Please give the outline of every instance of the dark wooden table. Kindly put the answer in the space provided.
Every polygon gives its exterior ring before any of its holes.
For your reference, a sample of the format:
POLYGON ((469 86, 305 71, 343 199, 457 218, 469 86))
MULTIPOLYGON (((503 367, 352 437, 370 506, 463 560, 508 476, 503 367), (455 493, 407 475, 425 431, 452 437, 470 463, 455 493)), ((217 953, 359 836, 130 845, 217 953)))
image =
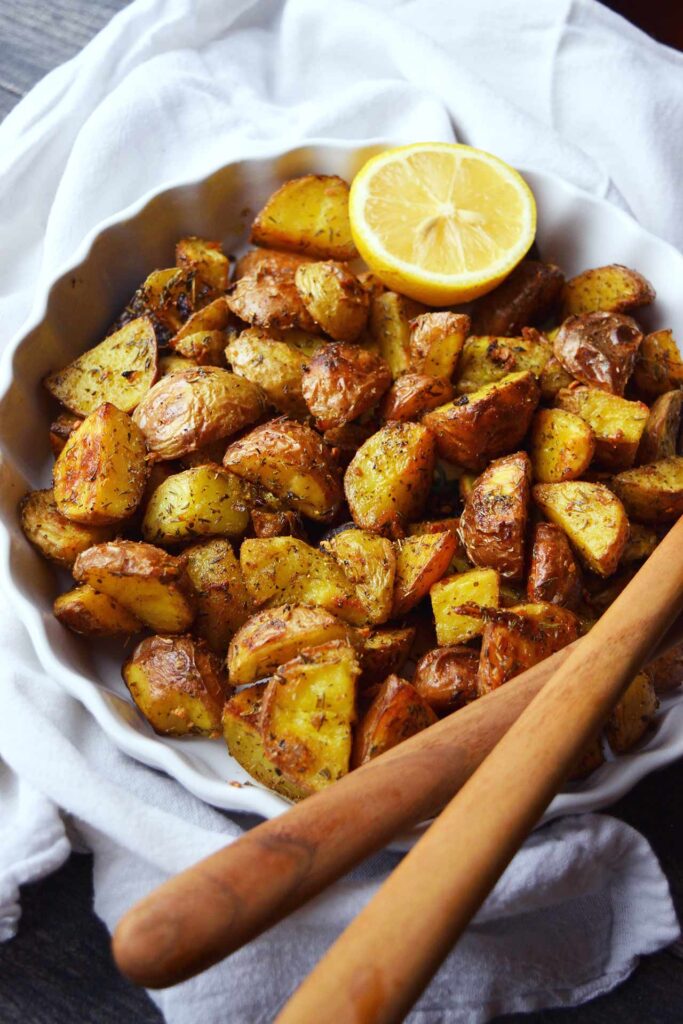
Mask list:
MULTIPOLYGON (((18 938, 0 947, 0 1024, 158 1024, 162 1020, 146 994, 133 988, 118 975, 110 959, 107 931, 92 912, 92 883, 91 858, 73 855, 65 867, 53 876, 23 891, 23 915, 18 938)), ((127 5, 127 0, 0 0, 0 118, 4 117, 23 94, 44 74, 76 53, 115 13, 127 5)), ((664 952, 644 959, 630 979, 617 990, 583 1007, 499 1018, 508 1024, 653 1024, 679 1024, 683 1019, 683 947, 679 944, 664 952)), ((679 915, 683 917, 683 829, 681 825, 681 794, 683 790, 683 763, 679 763, 644 780, 633 792, 611 809, 611 813, 632 824, 650 840, 669 879, 679 915)), ((683 6, 680 1, 649 3, 645 0, 617 0, 609 4, 670 45, 683 46, 683 6)))

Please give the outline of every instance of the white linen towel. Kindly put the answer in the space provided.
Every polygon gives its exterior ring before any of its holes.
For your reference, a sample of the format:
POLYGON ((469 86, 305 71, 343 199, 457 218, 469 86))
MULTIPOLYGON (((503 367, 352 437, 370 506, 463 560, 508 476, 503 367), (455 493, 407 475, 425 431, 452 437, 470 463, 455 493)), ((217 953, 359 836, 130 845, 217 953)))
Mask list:
MULTIPOLYGON (((4 344, 25 320, 32 304, 96 223, 129 205, 149 189, 202 175, 262 143, 290 146, 308 138, 458 139, 492 150, 511 162, 549 169, 631 210, 644 225, 677 244, 683 243, 683 199, 677 187, 683 140, 670 119, 683 105, 683 60, 605 9, 587 0, 547 0, 540 6, 505 0, 335 0, 138 0, 118 16, 77 58, 47 76, 0 126, 0 260, 0 340, 4 344)), ((207 808, 165 777, 120 755, 82 708, 44 676, 12 609, 0 609, 0 649, 4 652, 3 709, 0 728, 0 938, 11 937, 19 917, 18 886, 57 868, 75 840, 95 853, 95 909, 110 928, 131 903, 168 876, 239 834, 246 821, 207 808)), ((485 1021, 500 1013, 581 1002, 607 990, 627 976, 639 958, 676 940, 678 927, 665 880, 647 843, 630 828, 604 816, 588 815, 553 823, 528 841, 459 945, 408 1019, 423 1024, 485 1021)), ((251 1024, 269 1021, 293 987, 371 894, 396 860, 383 853, 292 918, 198 980, 154 996, 170 1024, 212 1023, 251 1024)))

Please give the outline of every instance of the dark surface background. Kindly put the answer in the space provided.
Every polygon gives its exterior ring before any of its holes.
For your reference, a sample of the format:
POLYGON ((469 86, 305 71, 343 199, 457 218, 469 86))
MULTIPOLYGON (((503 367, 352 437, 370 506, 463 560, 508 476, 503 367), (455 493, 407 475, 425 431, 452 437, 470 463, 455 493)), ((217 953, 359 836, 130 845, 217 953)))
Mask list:
MULTIPOLYGON (((110 959, 108 933, 92 912, 92 858, 75 854, 59 873, 23 891, 23 914, 17 938, 0 946, 0 1024, 158 1024, 162 1018, 144 992, 134 989, 118 975, 110 959)), ((50 69, 74 55, 118 11, 127 5, 127 0, 0 0, 0 118, 4 117, 24 93, 50 69)), ((678 1024, 683 1020, 683 943, 679 943, 664 952, 643 959, 634 974, 615 991, 582 1007, 499 1018, 507 1024, 678 1024)), ((651 843, 669 879, 679 916, 683 918, 683 830, 681 823, 683 764, 679 763, 649 777, 609 811, 642 832, 651 843)), ((616 0, 608 4, 662 42, 683 49, 683 3, 679 0, 616 0)))

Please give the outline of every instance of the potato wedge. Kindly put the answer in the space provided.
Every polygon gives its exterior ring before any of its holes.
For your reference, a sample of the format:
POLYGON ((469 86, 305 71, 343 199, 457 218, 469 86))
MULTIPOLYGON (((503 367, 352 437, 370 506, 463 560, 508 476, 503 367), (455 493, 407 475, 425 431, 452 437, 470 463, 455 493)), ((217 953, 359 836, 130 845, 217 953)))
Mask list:
POLYGON ((337 468, 333 461, 331 451, 319 435, 309 426, 281 417, 256 428, 228 447, 224 457, 224 466, 239 477, 266 488, 282 500, 292 509, 313 520, 325 521, 333 517, 341 502, 343 494, 337 468))
POLYGON ((645 670, 649 676, 657 693, 664 693, 677 689, 683 682, 683 642, 680 642, 649 663, 645 670))
POLYGON ((471 336, 465 342, 455 376, 455 389, 457 394, 468 394, 479 391, 484 386, 501 380, 513 372, 529 371, 539 378, 552 355, 552 348, 546 338, 537 331, 525 329, 523 336, 519 337, 471 336))
POLYGON ((498 607, 500 599, 500 581, 497 571, 490 569, 474 569, 445 578, 433 585, 430 594, 436 629, 437 639, 439 646, 450 646, 463 643, 481 634, 484 628, 484 618, 460 612, 461 607, 475 605, 487 609, 498 607))
POLYGON ((540 373, 539 384, 541 391, 542 401, 553 402, 561 389, 570 387, 575 382, 575 378, 569 373, 564 368, 555 355, 551 355, 540 373))
POLYGON ((152 324, 159 344, 166 344, 193 312, 207 305, 218 297, 217 291, 200 275, 195 271, 174 267, 153 271, 136 291, 131 300, 111 328, 115 331, 139 316, 147 316, 152 324))
POLYGON ((562 294, 563 317, 599 311, 618 313, 627 311, 651 304, 655 298, 655 292, 652 286, 641 274, 622 265, 614 264, 587 270, 565 282, 562 294))
POLYGON ((230 310, 225 295, 221 295, 213 301, 192 313, 184 322, 177 332, 169 341, 170 348, 178 350, 181 354, 186 355, 188 354, 180 351, 180 342, 194 335, 221 332, 225 331, 230 321, 230 310))
MULTIPOLYGON (((287 339, 288 331, 274 334, 255 328, 249 328, 230 340, 225 350, 225 356, 233 372, 261 387, 272 405, 280 412, 300 418, 308 416, 308 409, 302 393, 302 375, 308 361, 308 355, 295 344, 290 344, 287 339)), ((322 344, 321 338, 317 344, 322 344)))
POLYGON ((321 543, 321 549, 330 553, 341 566, 346 576, 354 586, 366 612, 366 620, 368 625, 379 625, 385 622, 392 612, 392 602, 396 569, 396 556, 392 541, 365 530, 349 529, 336 534, 329 540, 321 543))
POLYGON ((418 518, 424 508, 432 481, 435 463, 434 438, 422 424, 391 422, 382 428, 361 446, 349 465, 344 476, 344 490, 352 517, 357 526, 395 538, 403 537, 407 523, 418 518))
POLYGON ((425 413, 442 405, 451 400, 453 396, 452 384, 447 380, 430 376, 420 373, 405 373, 396 380, 386 394, 381 407, 381 414, 384 419, 390 421, 398 421, 417 420, 425 413))
POLYGON ((409 656, 416 632, 414 627, 391 628, 375 629, 367 636, 357 638, 357 652, 362 672, 359 682, 360 689, 366 689, 384 681, 389 674, 400 672, 409 656))
POLYGON ((525 327, 541 323, 557 308, 564 283, 564 276, 557 266, 529 259, 521 262, 500 285, 474 303, 473 310, 473 333, 485 335, 516 335, 525 327))
POLYGON ((492 462, 475 483, 466 503, 460 522, 461 533, 466 551, 470 559, 476 566, 495 569, 502 576, 520 579, 524 573, 526 547, 525 540, 530 501, 531 463, 525 452, 519 452, 492 462))
POLYGON ((392 618, 403 616, 429 594, 431 587, 448 572, 458 545, 455 538, 450 531, 412 535, 397 543, 396 566, 396 577, 393 598, 392 618))
POLYGON ((436 534, 446 531, 454 538, 456 546, 452 556, 448 574, 466 571, 474 567, 468 557, 462 540, 460 528, 460 517, 448 517, 434 520, 426 520, 416 523, 410 524, 408 528, 408 536, 413 536, 425 534, 436 534))
POLYGON ((436 722, 437 717, 431 707, 409 682, 395 675, 391 675, 383 683, 355 732, 352 760, 353 768, 364 764, 436 722))
POLYGON ((535 603, 519 605, 496 612, 484 627, 477 685, 479 697, 488 693, 577 639, 580 633, 578 618, 569 610, 554 604, 535 603))
POLYGON ((600 576, 609 576, 616 570, 628 539, 629 527, 625 509, 618 497, 602 484, 579 481, 568 481, 560 483, 540 484, 533 487, 533 497, 543 514, 564 531, 586 566, 600 576))
POLYGON ((97 591, 113 598, 139 618, 142 623, 151 629, 166 633, 182 633, 190 627, 194 618, 193 601, 185 574, 186 558, 172 556, 161 549, 145 543, 124 540, 95 545, 78 555, 72 570, 76 582, 89 584, 97 591))
POLYGON ((175 246, 175 258, 177 266, 186 270, 196 272, 205 281, 218 291, 225 291, 228 284, 230 268, 229 260, 222 251, 221 243, 192 236, 181 239, 175 246))
POLYGON ((486 385, 479 390, 459 398, 426 414, 422 422, 435 435, 438 453, 441 457, 467 469, 479 471, 492 459, 514 450, 524 438, 541 395, 534 376, 530 371, 509 374, 498 382, 486 385))
POLYGON ((194 365, 225 367, 225 358, 224 353, 226 341, 226 336, 224 331, 214 330, 216 331, 201 331, 186 335, 176 342, 175 351, 178 355, 191 360, 194 365))
POLYGON ((443 311, 421 314, 410 323, 409 354, 410 370, 415 373, 450 380, 455 372, 466 339, 470 331, 470 319, 466 315, 443 311))
POLYGON ((575 387, 559 392, 556 398, 557 407, 578 416, 588 424, 594 434, 596 464, 611 470, 628 468, 633 465, 649 415, 648 409, 643 403, 631 401, 595 388, 575 387))
POLYGON ((134 420, 143 432, 148 449, 156 459, 163 460, 177 458, 212 442, 227 438, 259 419, 264 413, 266 406, 265 395, 258 386, 222 368, 205 366, 170 374, 156 384, 135 411, 134 420))
POLYGON ((99 593, 86 583, 58 596, 53 605, 54 615, 62 624, 74 632, 82 635, 103 637, 134 634, 143 630, 142 623, 125 607, 107 595, 99 593))
POLYGON ((683 386, 683 358, 670 330, 661 330, 645 336, 638 351, 632 379, 640 397, 649 402, 660 395, 683 386))
POLYGON ((172 736, 197 735, 215 737, 221 734, 223 706, 230 692, 220 661, 203 642, 189 635, 175 636, 155 636, 145 638, 134 650, 122 669, 123 678, 137 707, 158 734, 172 736))
POLYGON ((639 522, 650 523, 668 522, 677 519, 683 512, 683 456, 675 456, 640 467, 628 470, 614 477, 611 484, 615 493, 621 500, 629 516, 639 522))
POLYGON ((313 792, 324 788, 349 772, 352 742, 352 727, 355 721, 355 689, 360 671, 353 647, 345 641, 333 641, 305 650, 300 656, 281 666, 266 688, 262 707, 261 732, 266 755, 282 772, 285 777, 308 792, 313 792))
POLYGON ((605 726, 605 734, 609 744, 614 753, 625 753, 635 746, 651 727, 659 704, 652 681, 647 672, 641 672, 634 679, 614 709, 605 726))
POLYGON ((19 519, 22 530, 29 541, 45 558, 66 569, 71 569, 78 555, 94 545, 110 540, 114 532, 114 527, 108 526, 85 525, 65 518, 57 507, 52 489, 30 491, 19 503, 19 519))
POLYGON ((206 641, 213 652, 224 655, 232 636, 247 620, 253 610, 251 599, 244 580, 239 562, 228 540, 218 538, 199 543, 185 549, 186 573, 193 590, 196 615, 192 631, 206 641))
POLYGON ((342 426, 368 411, 376 404, 392 383, 391 371, 383 359, 357 345, 333 343, 321 347, 302 370, 301 387, 304 400, 319 429, 324 431, 342 426))
POLYGON ((416 690, 437 714, 449 714, 475 699, 477 695, 477 681, 479 661, 479 652, 463 645, 436 648, 423 656, 418 662, 412 682, 416 690))
POLYGON ((659 396, 652 404, 639 445, 636 460, 640 465, 662 460, 676 455, 681 421, 681 414, 683 402, 683 390, 678 389, 659 396))
POLYGON ((75 429, 79 427, 83 419, 70 413, 62 413, 50 424, 49 433, 49 442, 51 450, 54 456, 57 457, 63 449, 66 442, 75 429))
POLYGON ((566 370, 582 383, 622 396, 626 385, 633 371, 639 347, 643 339, 642 331, 635 320, 622 314, 602 312, 595 312, 566 318, 553 342, 554 353, 566 370))
POLYGON ((132 321, 59 371, 50 374, 43 382, 48 391, 74 414, 83 417, 93 412, 106 401, 124 412, 131 412, 149 391, 157 377, 157 342, 153 325, 147 317, 141 317, 132 321))
POLYGON ((148 542, 163 545, 209 536, 239 537, 245 533, 250 522, 248 490, 241 479, 218 465, 201 465, 170 476, 154 491, 147 505, 142 525, 142 536, 148 542))
POLYGON ((582 596, 582 577, 567 536, 561 528, 551 523, 537 523, 534 529, 533 540, 526 590, 527 597, 530 602, 562 605, 575 612, 579 606, 582 596))
POLYGON ((105 403, 86 417, 82 424, 71 434, 55 463, 53 471, 54 499, 62 515, 73 521, 95 526, 118 523, 133 515, 142 498, 148 475, 147 454, 143 435, 131 418, 113 405, 105 403))
MULTIPOLYGON (((539 482, 548 483, 576 479, 584 474, 593 459, 596 447, 593 431, 588 422, 579 415, 559 407, 552 409, 538 409, 532 424, 530 453, 534 479, 539 482)), ((598 392, 601 396, 606 393, 598 392)))
POLYGON ((289 511, 277 512, 272 512, 256 509, 252 509, 250 513, 254 535, 258 538, 267 538, 279 536, 292 536, 306 541, 306 533, 301 516, 297 513, 289 511))
POLYGON ((424 306, 396 292, 386 291, 375 295, 371 301, 369 321, 371 335, 378 346, 380 355, 388 365, 395 380, 410 369, 410 351, 411 321, 426 312, 424 306))
POLYGON ((368 320, 370 300, 369 295, 358 280, 343 263, 332 261, 303 263, 296 269, 295 282, 298 293, 307 311, 324 332, 336 341, 345 342, 355 341, 364 330, 368 320))
POLYGON ((272 194, 252 224, 251 241, 256 244, 306 254, 319 259, 349 260, 358 256, 351 235, 348 210, 349 185, 338 176, 306 175, 288 181, 272 194))

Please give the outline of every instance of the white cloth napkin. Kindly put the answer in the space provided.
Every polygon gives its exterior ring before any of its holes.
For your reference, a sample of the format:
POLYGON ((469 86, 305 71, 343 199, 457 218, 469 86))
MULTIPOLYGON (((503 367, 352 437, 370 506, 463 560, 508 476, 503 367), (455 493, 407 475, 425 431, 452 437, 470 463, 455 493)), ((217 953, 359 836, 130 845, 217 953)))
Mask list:
MULTIPOLYGON (((117 16, 76 59, 48 75, 0 126, 0 341, 4 344, 25 320, 33 303, 97 222, 129 205, 149 189, 199 176, 264 144, 288 146, 311 137, 462 140, 492 150, 511 162, 549 169, 629 209, 648 228, 680 245, 683 241, 683 197, 677 187, 683 140, 672 118, 683 108, 683 60, 594 2, 549 0, 533 5, 511 0, 334 0, 139 0, 117 16)), ((0 649, 5 653, 0 745, 0 939, 12 936, 19 916, 18 886, 57 868, 75 842, 95 853, 95 909, 111 929, 127 906, 166 877, 239 834, 246 821, 211 810, 183 792, 174 782, 120 755, 82 708, 44 677, 12 609, 0 608, 0 649)), ((638 958, 676 940, 678 927, 665 880, 646 842, 625 825, 601 815, 556 822, 529 840, 456 950, 408 1019, 423 1024, 485 1021, 500 1013, 581 1002, 613 987, 631 971, 638 958)), ((385 876, 395 857, 384 853, 304 910, 198 980, 154 996, 170 1024, 264 1023, 385 876)))

